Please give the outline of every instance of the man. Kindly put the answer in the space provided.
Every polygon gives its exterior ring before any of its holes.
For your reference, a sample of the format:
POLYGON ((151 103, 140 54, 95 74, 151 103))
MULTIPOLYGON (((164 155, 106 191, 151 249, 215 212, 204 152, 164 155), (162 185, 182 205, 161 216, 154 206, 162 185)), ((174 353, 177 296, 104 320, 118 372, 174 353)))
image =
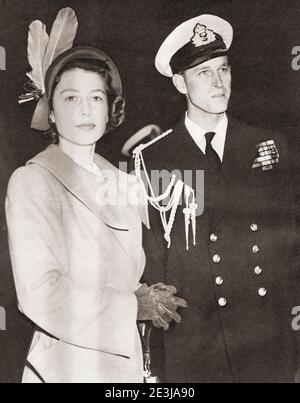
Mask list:
MULTIPOLYGON (((293 336, 299 337, 292 329, 292 308, 300 302, 300 287, 296 295, 296 272, 292 265, 294 233, 293 196, 289 165, 289 155, 285 138, 277 133, 255 128, 233 119, 226 114, 231 93, 231 72, 228 55, 233 36, 232 28, 229 23, 215 16, 203 15, 186 22, 176 28, 164 42, 156 58, 156 67, 161 74, 172 78, 176 88, 187 99, 187 113, 169 135, 163 135, 160 141, 144 146, 143 157, 148 173, 163 170, 184 172, 204 170, 204 212, 198 211, 194 233, 197 245, 186 246, 192 215, 185 220, 186 209, 179 205, 174 222, 167 221, 162 209, 160 214, 154 209, 150 210, 151 231, 145 233, 144 245, 148 261, 145 276, 148 284, 164 281, 175 285, 179 296, 187 300, 189 306, 183 313, 182 323, 174 325, 164 334, 163 349, 159 351, 159 367, 163 370, 160 377, 169 382, 293 382, 297 367, 293 336), (168 249, 165 242, 171 231, 171 242, 168 249)), ((151 345, 155 354, 158 344, 154 338, 151 345)))

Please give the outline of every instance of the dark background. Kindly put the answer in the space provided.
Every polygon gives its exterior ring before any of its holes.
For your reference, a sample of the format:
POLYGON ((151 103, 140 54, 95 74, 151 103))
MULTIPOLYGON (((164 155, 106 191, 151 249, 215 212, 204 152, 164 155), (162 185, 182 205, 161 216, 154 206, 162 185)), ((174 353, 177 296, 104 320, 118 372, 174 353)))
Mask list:
POLYGON ((170 80, 159 75, 154 66, 154 57, 164 38, 179 24, 188 19, 203 13, 211 13, 227 19, 233 26, 235 33, 231 58, 233 73, 233 94, 230 109, 231 114, 256 125, 280 131, 286 134, 290 142, 296 179, 300 158, 299 120, 300 116, 300 73, 292 69, 292 49, 300 44, 300 0, 77 0, 71 1, 49 0, 0 0, 0 43, 7 51, 7 71, 0 71, 0 230, 0 304, 8 309, 8 331, 0 333, 0 381, 15 380, 20 376, 23 364, 22 360, 30 338, 30 325, 18 318, 16 313, 7 244, 7 235, 4 212, 4 204, 7 182, 12 172, 45 147, 47 143, 41 134, 30 129, 30 124, 35 104, 18 105, 17 100, 23 89, 29 67, 27 61, 27 36, 29 24, 36 18, 47 24, 48 34, 59 9, 70 5, 76 11, 79 21, 79 28, 75 44, 94 46, 106 51, 115 60, 123 79, 127 104, 127 120, 120 128, 106 136, 98 145, 98 151, 114 163, 118 161, 122 144, 132 134, 146 124, 155 123, 166 129, 176 122, 184 110, 184 101, 176 92, 170 80))
POLYGON ((13 165, 18 166, 43 148, 45 144, 43 136, 29 129, 35 103, 19 106, 17 101, 26 80, 25 73, 30 70, 27 61, 27 36, 29 24, 35 19, 39 19, 46 24, 49 32, 58 10, 68 5, 73 7, 77 14, 79 22, 79 30, 75 41, 75 45, 86 45, 98 47, 112 56, 118 66, 124 82, 127 105, 127 120, 118 130, 107 135, 99 145, 98 151, 113 161, 117 162, 122 144, 132 134, 146 124, 155 123, 166 129, 176 121, 179 115, 184 109, 184 103, 173 87, 171 80, 159 75, 154 66, 154 58, 159 47, 164 39, 179 23, 202 13, 214 13, 228 20, 233 26, 235 34, 232 50, 233 84, 233 94, 230 111, 234 115, 257 125, 282 131, 291 137, 298 137, 298 117, 300 110, 300 72, 292 71, 292 48, 300 44, 300 0, 104 0, 75 0, 71 1, 55 0, 0 0, 0 45, 7 49, 7 72, 0 71, 0 120, 4 126, 1 135, 9 145, 7 158, 12 159, 13 165))

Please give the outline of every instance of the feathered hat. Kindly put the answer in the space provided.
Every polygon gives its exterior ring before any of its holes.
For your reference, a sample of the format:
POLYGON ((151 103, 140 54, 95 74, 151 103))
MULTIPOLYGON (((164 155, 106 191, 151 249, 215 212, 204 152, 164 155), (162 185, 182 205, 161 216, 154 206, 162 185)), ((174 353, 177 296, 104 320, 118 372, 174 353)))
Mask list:
POLYGON ((65 8, 60 10, 53 25, 50 36, 47 34, 45 24, 37 20, 31 23, 29 28, 28 43, 28 60, 32 69, 31 73, 26 73, 30 80, 25 85, 26 94, 19 97, 19 103, 23 103, 34 100, 38 101, 31 124, 31 128, 42 131, 49 130, 49 125, 48 121, 49 111, 48 101, 46 97, 45 82, 45 77, 48 69, 52 63, 59 55, 72 48, 78 27, 78 21, 74 10, 70 8, 65 8))

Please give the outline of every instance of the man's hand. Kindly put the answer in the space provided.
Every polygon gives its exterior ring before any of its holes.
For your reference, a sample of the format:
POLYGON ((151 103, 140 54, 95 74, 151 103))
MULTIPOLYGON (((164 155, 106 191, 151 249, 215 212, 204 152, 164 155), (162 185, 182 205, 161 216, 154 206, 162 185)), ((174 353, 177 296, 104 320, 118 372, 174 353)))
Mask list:
POLYGON ((160 283, 149 287, 145 284, 140 287, 135 293, 138 300, 138 320, 142 321, 145 320, 151 320, 154 326, 159 328, 163 326, 164 330, 169 330, 169 323, 173 320, 178 323, 181 323, 181 316, 176 312, 179 307, 183 308, 187 308, 187 301, 175 296, 177 292, 176 288, 172 286, 168 286, 162 283, 160 283))

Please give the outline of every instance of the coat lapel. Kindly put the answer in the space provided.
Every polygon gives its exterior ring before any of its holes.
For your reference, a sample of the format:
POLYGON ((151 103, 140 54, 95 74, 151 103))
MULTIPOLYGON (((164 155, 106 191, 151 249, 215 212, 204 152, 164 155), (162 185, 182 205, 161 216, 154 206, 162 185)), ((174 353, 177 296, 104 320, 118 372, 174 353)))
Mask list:
POLYGON ((51 146, 44 152, 43 152, 28 162, 27 164, 36 163, 42 166, 55 176, 70 193, 79 200, 101 220, 110 227, 121 230, 128 230, 122 212, 118 206, 110 205, 101 206, 101 201, 98 199, 101 194, 101 187, 108 179, 106 174, 109 169, 114 176, 116 168, 112 167, 108 162, 103 167, 103 161, 99 155, 95 161, 100 168, 102 173, 104 173, 103 180, 97 180, 96 176, 92 174, 80 166, 64 153, 60 151, 57 146, 51 146))
POLYGON ((213 221, 215 226, 219 225, 226 213, 234 208, 235 200, 237 196, 233 189, 242 189, 245 180, 250 171, 257 152, 255 147, 256 139, 246 131, 245 127, 243 127, 236 121, 230 118, 229 121, 228 127, 221 173, 214 209, 214 217, 213 221))
POLYGON ((185 116, 180 121, 174 128, 173 133, 170 134, 170 140, 172 141, 169 145, 168 159, 162 163, 162 168, 170 171, 177 170, 190 170, 203 169, 204 155, 192 138, 185 126, 185 116))
POLYGON ((107 161, 98 155, 95 156, 95 162, 101 170, 103 177, 100 181, 92 174, 80 166, 69 157, 53 145, 43 152, 28 162, 28 164, 36 163, 43 167, 53 175, 64 187, 99 219, 103 222, 112 230, 111 232, 130 257, 136 260, 136 253, 133 255, 131 246, 127 236, 124 238, 125 234, 130 232, 131 219, 138 221, 138 207, 135 207, 132 214, 126 209, 127 213, 125 212, 124 205, 120 205, 112 203, 101 204, 101 195, 103 195, 103 186, 105 186, 104 192, 112 186, 112 180, 115 180, 117 197, 127 197, 122 190, 122 183, 120 187, 118 181, 126 180, 127 175, 121 172, 107 161))

